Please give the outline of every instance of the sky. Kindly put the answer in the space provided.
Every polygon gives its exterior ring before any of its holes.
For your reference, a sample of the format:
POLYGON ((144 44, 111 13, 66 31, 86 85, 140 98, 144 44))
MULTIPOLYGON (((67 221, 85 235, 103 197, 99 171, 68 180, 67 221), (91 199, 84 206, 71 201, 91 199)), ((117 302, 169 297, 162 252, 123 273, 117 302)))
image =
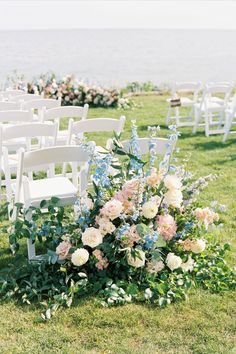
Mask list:
POLYGON ((42 29, 68 29, 91 28, 174 28, 179 29, 183 28, 196 29, 236 29, 236 0, 169 0, 162 1, 156 0, 151 1, 147 0, 92 0, 94 1, 86 0, 63 1, 53 0, 23 0, 0 0, 0 30, 19 30, 42 29))

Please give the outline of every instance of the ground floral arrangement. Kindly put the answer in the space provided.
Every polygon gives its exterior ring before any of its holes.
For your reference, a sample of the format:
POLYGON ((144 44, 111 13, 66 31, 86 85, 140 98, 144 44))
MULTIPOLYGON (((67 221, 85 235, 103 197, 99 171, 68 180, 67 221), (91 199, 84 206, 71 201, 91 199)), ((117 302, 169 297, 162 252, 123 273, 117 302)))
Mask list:
MULTIPOLYGON (((91 164, 95 165, 92 180, 92 188, 86 197, 78 199, 73 213, 68 212, 62 207, 57 207, 58 198, 52 198, 48 206, 49 213, 43 217, 40 210, 34 210, 33 221, 28 223, 23 213, 15 223, 13 231, 9 230, 11 248, 15 253, 19 247, 19 240, 29 237, 40 242, 47 251, 42 261, 27 263, 15 270, 10 266, 0 280, 2 300, 14 298, 29 304, 36 301, 46 307, 41 317, 47 321, 61 305, 71 306, 72 302, 81 297, 94 296, 104 306, 111 306, 134 302, 147 302, 162 307, 181 299, 186 299, 190 289, 197 286, 213 292, 223 292, 235 288, 236 282, 235 273, 226 265, 225 252, 229 249, 229 245, 221 245, 213 240, 212 234, 221 227, 220 214, 225 207, 215 202, 209 207, 201 207, 196 200, 197 194, 216 176, 210 175, 194 181, 193 176, 182 167, 173 165, 172 147, 176 142, 178 134, 172 125, 166 155, 157 168, 157 159, 155 137, 158 133, 158 127, 149 127, 149 155, 146 162, 142 160, 137 138, 137 128, 133 121, 129 152, 125 151, 118 137, 115 137, 112 150, 102 156, 91 151, 91 164)), ((89 150, 89 144, 83 143, 84 148, 89 150)), ((42 200, 41 207, 45 206, 46 202, 42 200)))
POLYGON ((61 99, 62 104, 63 106, 70 105, 81 106, 88 103, 90 107, 117 108, 127 109, 132 108, 134 104, 131 99, 123 96, 122 91, 114 88, 107 88, 96 85, 90 85, 78 79, 73 75, 68 75, 61 79, 56 78, 54 74, 41 75, 39 78, 35 79, 31 82, 25 83, 23 77, 16 74, 13 77, 8 79, 10 87, 26 90, 29 93, 42 95, 46 98, 61 99))

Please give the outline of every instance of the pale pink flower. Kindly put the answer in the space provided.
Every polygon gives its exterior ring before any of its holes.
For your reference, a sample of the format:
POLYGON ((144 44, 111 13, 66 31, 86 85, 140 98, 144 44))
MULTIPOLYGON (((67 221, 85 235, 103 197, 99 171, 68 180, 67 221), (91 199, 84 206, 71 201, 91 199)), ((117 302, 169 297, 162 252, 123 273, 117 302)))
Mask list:
POLYGON ((110 219, 111 220, 113 220, 120 216, 123 210, 123 206, 121 202, 118 200, 114 199, 112 200, 107 202, 103 207, 100 212, 101 214, 102 215, 110 219))
POLYGON ((124 184, 124 185, 122 189, 125 190, 126 194, 130 196, 128 197, 131 197, 138 192, 140 181, 137 179, 132 179, 128 181, 124 184))
POLYGON ((167 214, 168 215, 159 215, 157 218, 158 227, 157 229, 158 231, 165 240, 167 241, 171 240, 176 233, 177 229, 177 225, 175 220, 174 219, 171 215, 167 214))
POLYGON ((140 237, 137 231, 136 226, 137 225, 132 225, 128 231, 122 236, 121 245, 124 247, 130 247, 130 248, 134 246, 134 243, 137 243, 140 239, 140 237))
POLYGON ((69 255, 68 256, 69 251, 72 246, 70 242, 66 241, 62 241, 57 247, 56 250, 56 254, 58 254, 60 260, 65 260, 69 255))

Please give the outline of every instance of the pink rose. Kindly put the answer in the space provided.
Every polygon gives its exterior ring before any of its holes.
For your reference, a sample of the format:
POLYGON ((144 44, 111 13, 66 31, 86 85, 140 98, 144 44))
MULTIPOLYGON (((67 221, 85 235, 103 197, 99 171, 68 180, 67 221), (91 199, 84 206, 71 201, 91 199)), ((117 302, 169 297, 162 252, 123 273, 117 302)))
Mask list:
POLYGON ((157 229, 158 231, 165 240, 167 241, 171 240, 176 233, 177 229, 177 225, 174 219, 171 215, 167 214, 168 215, 161 215, 157 217, 158 228, 157 229))
POLYGON ((69 250, 72 246, 70 242, 66 241, 62 241, 57 247, 56 250, 56 254, 58 254, 60 260, 65 260, 68 256, 69 250))

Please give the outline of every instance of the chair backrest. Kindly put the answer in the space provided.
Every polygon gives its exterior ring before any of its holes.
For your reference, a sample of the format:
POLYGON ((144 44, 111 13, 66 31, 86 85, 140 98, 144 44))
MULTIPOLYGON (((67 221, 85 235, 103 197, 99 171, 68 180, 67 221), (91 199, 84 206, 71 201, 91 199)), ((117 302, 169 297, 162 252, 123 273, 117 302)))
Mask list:
POLYGON ((13 97, 11 97, 10 100, 16 102, 25 102, 35 100, 42 99, 42 96, 35 94, 26 94, 28 93, 20 95, 13 97))
POLYGON ((34 147, 38 148, 50 146, 55 146, 56 142, 58 127, 58 123, 29 123, 14 125, 8 125, 0 124, 0 160, 4 150, 4 154, 8 155, 10 151, 11 153, 16 151, 24 144, 28 151, 29 151, 34 147), (20 143, 16 141, 20 138, 24 138, 24 140, 20 143), (32 141, 33 138, 37 138, 37 143, 32 141))
POLYGON ((69 122, 68 137, 67 144, 71 144, 72 138, 73 135, 80 136, 78 137, 82 138, 84 133, 106 132, 115 132, 119 135, 123 130, 125 123, 126 118, 123 116, 121 116, 120 119, 104 118, 97 118, 89 119, 78 121, 75 122, 72 118, 69 122))
POLYGON ((199 82, 176 82, 174 88, 175 92, 182 92, 180 91, 190 92, 194 93, 195 91, 199 91, 201 87, 201 83, 199 82))
POLYGON ((88 104, 86 104, 82 107, 78 106, 66 106, 53 108, 45 110, 44 109, 43 115, 43 119, 44 121, 51 120, 59 120, 62 118, 77 118, 82 119, 82 120, 87 118, 88 108, 88 104))
MULTIPOLYGON (((153 138, 154 143, 155 141, 156 147, 156 151, 157 155, 164 155, 167 153, 169 144, 170 142, 168 139, 164 138, 153 138)), ((139 138, 138 140, 138 144, 140 148, 141 152, 141 155, 145 155, 149 153, 149 147, 150 139, 148 138, 139 138)), ((121 143, 126 151, 129 152, 130 148, 130 140, 124 140, 126 141, 122 141, 121 143)))
POLYGON ((20 108, 20 104, 16 102, 2 101, 0 103, 0 111, 15 110, 19 110, 20 108))
POLYGON ((201 106, 208 105, 206 104, 210 101, 215 101, 217 97, 214 96, 217 95, 221 95, 222 97, 220 100, 218 97, 219 102, 221 101, 223 105, 225 105, 226 106, 233 88, 232 85, 228 84, 214 83, 216 84, 210 83, 209 85, 207 84, 203 93, 201 106))
MULTIPOLYGON (((46 123, 26 123, 15 125, 0 125, 0 130, 2 130, 1 137, 2 135, 2 141, 21 138, 23 137, 28 138, 36 138, 43 137, 52 138, 52 145, 55 145, 57 133, 57 129, 58 129, 57 123, 53 123, 50 122, 46 123)), ((1 146, 1 142, 0 140, 0 144, 1 146)))
POLYGON ((33 120, 33 111, 14 110, 10 110, 8 111, 0 111, 0 122, 3 123, 16 123, 29 122, 33 120))
POLYGON ((22 168, 26 171, 32 171, 36 168, 42 166, 49 165, 55 163, 66 163, 73 162, 84 163, 88 162, 89 158, 89 154, 83 147, 79 146, 57 146, 55 147, 44 148, 38 150, 27 152, 22 151, 20 152, 23 157, 23 161, 22 168))
POLYGON ((36 99, 28 101, 23 102, 21 106, 23 110, 29 110, 31 109, 40 110, 44 108, 47 109, 59 107, 61 106, 61 99, 56 100, 54 99, 50 99, 38 98, 40 99, 36 99))
POLYGON ((4 98, 5 99, 7 99, 15 97, 19 95, 25 94, 25 91, 21 90, 16 90, 8 89, 5 91, 0 91, 0 96, 4 98))

